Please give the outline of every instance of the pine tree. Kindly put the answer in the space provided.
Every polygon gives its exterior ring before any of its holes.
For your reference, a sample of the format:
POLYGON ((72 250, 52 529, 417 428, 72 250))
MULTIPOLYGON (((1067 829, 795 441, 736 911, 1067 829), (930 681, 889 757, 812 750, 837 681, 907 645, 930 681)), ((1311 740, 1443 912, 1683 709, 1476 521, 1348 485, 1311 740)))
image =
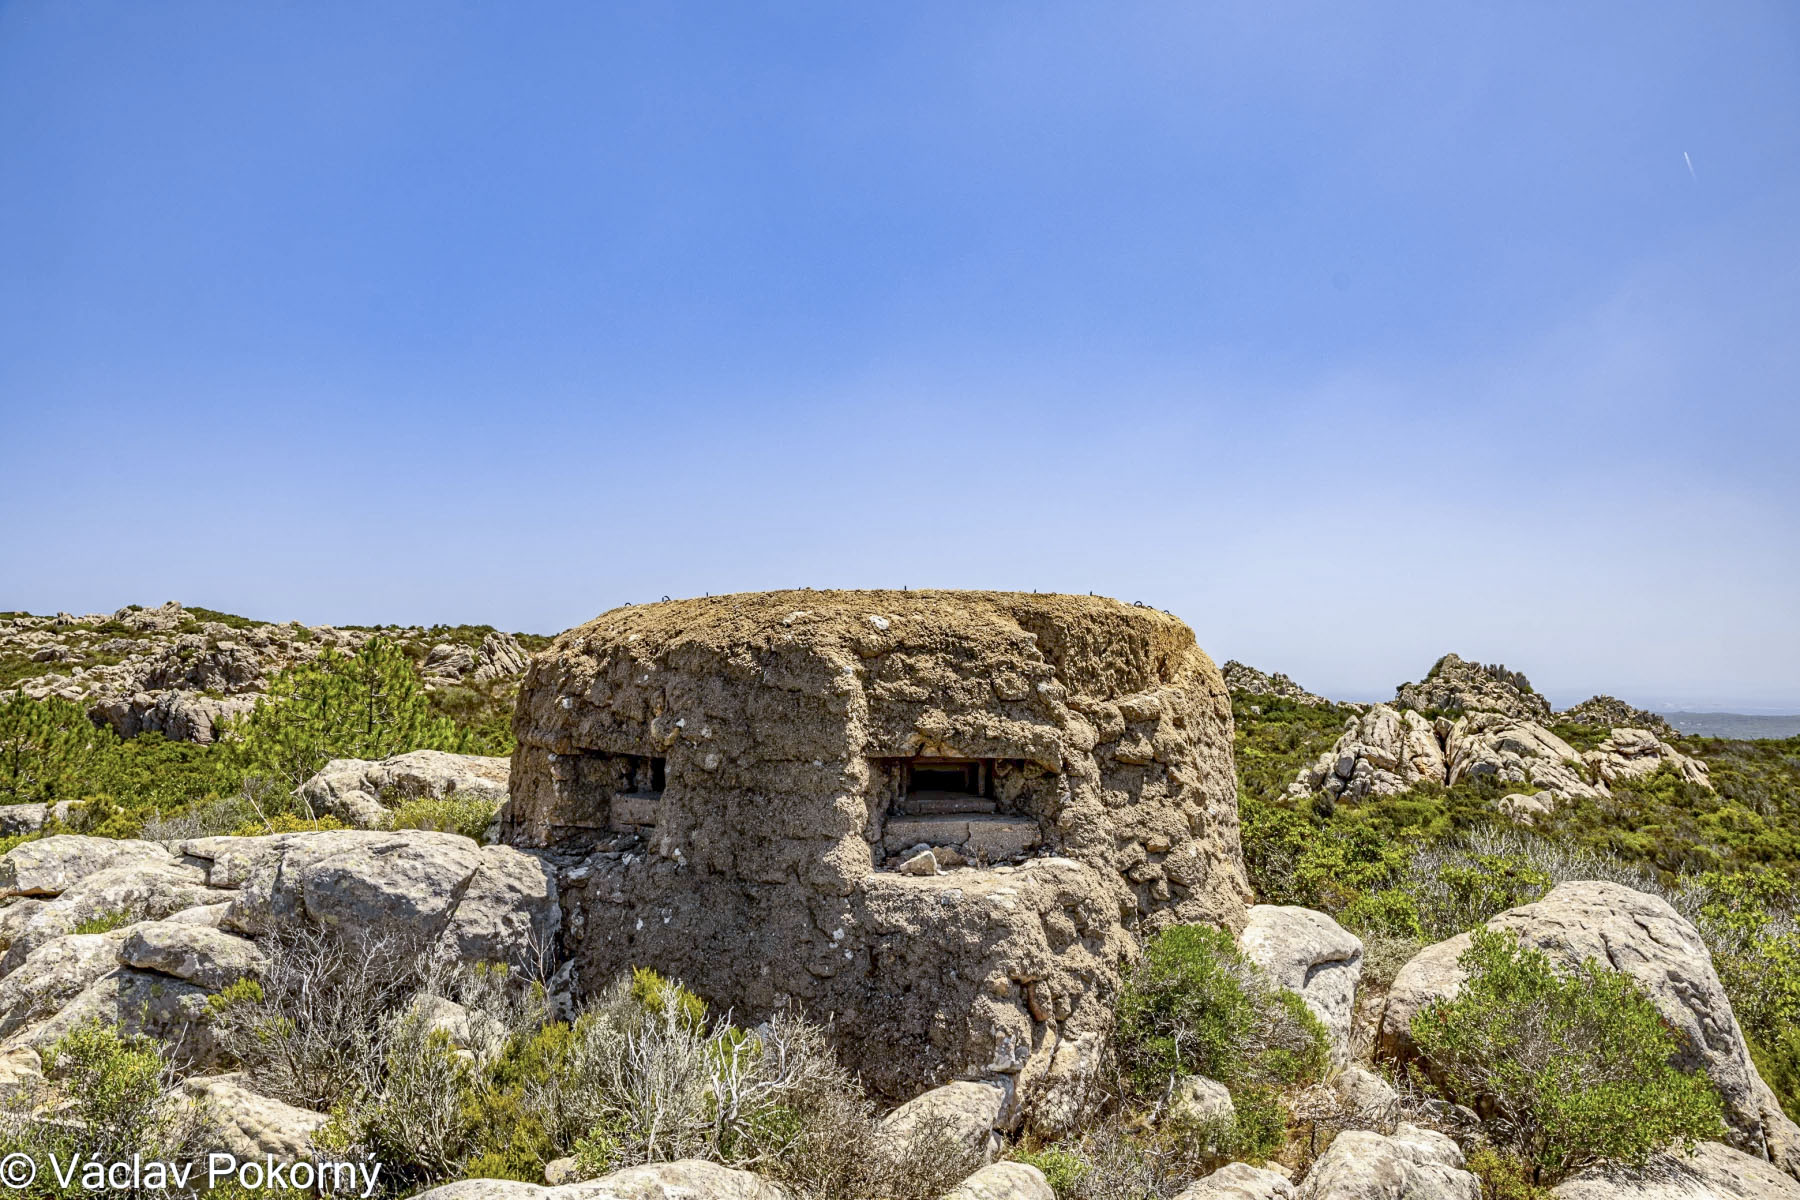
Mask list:
POLYGON ((245 773, 267 775, 293 788, 334 758, 378 759, 417 749, 466 750, 467 735, 449 719, 433 715, 423 688, 409 659, 396 644, 377 636, 349 657, 328 649, 316 659, 277 674, 252 713, 235 726, 235 752, 245 773))
POLYGON ((119 742, 110 730, 96 727, 79 705, 57 697, 36 700, 18 691, 0 705, 0 804, 50 803, 81 798, 104 771, 119 742))

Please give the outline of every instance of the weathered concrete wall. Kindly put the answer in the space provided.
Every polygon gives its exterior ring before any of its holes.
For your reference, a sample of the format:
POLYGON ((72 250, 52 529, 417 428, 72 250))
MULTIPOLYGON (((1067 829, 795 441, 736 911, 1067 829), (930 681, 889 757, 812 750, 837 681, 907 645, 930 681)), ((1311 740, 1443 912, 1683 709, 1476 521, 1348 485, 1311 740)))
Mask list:
POLYGON ((591 851, 565 879, 568 947, 589 986, 630 965, 654 965, 749 1016, 792 1000, 835 1022, 845 1051, 876 1085, 898 1096, 949 1077, 997 1073, 1022 1081, 1021 1105, 1043 1108, 1075 1084, 1049 1080, 1050 1062, 1094 1058, 1133 930, 1184 920, 1239 925, 1248 896, 1238 845, 1229 706, 1221 676, 1183 623, 1165 614, 1105 599, 978 592, 793 592, 716 597, 618 609, 563 635, 530 666, 518 706, 507 835, 514 843, 591 851), (976 762, 982 794, 900 796, 922 757, 976 762), (964 869, 912 877, 896 870, 920 843, 964 869))

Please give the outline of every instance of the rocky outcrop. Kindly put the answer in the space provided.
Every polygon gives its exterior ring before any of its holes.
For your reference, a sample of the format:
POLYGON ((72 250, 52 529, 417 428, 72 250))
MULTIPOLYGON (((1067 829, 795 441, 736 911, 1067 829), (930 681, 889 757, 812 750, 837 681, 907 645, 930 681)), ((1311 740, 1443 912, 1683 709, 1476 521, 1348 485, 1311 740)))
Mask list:
POLYGON ((1524 824, 1553 811, 1560 801, 1608 796, 1607 785, 1570 745, 1540 724, 1493 712, 1474 712, 1453 721, 1441 716, 1430 722, 1416 712, 1375 705, 1349 721, 1334 747, 1301 773, 1288 791, 1297 798, 1320 792, 1335 799, 1353 800, 1364 796, 1398 794, 1426 782, 1446 786, 1490 775, 1522 788, 1499 803, 1500 809, 1524 824))
POLYGON ((1700 760, 1687 756, 1649 730, 1633 728, 1614 728, 1609 737, 1583 758, 1597 778, 1611 785, 1647 776, 1666 766, 1685 782, 1711 790, 1708 764, 1700 760))
POLYGON ((327 833, 193 839, 172 851, 158 844, 63 835, 25 843, 0 858, 0 880, 9 898, 0 902, 0 1051, 46 1045, 84 1022, 95 1019, 169 1040, 179 1061, 201 1070, 221 1063, 212 1035, 207 996, 243 977, 260 975, 266 960, 254 937, 308 921, 442 952, 465 961, 531 961, 532 967, 550 967, 561 923, 554 872, 534 854, 442 833, 337 831, 327 833), (97 924, 105 932, 74 932, 97 924))
POLYGON ((417 1193, 413 1200, 788 1200, 788 1192, 757 1174, 701 1160, 689 1159, 632 1167, 597 1179, 551 1187, 509 1180, 478 1179, 462 1180, 417 1193))
POLYGON ((1371 1131, 1351 1130, 1340 1133, 1314 1164, 1296 1191, 1297 1200, 1412 1200, 1416 1197, 1430 1197, 1434 1200, 1481 1200, 1481 1187, 1475 1176, 1464 1170, 1464 1158, 1456 1143, 1441 1133, 1402 1123, 1391 1137, 1371 1131))
POLYGON ((1449 727, 1447 722, 1441 730, 1414 711, 1401 712, 1386 705, 1374 705, 1346 722, 1345 731, 1331 750, 1301 774, 1294 788, 1301 793, 1318 791, 1350 800, 1361 796, 1398 794, 1424 782, 1442 783, 1447 773, 1442 739, 1449 727))
POLYGON ((1284 1177, 1272 1171, 1254 1167, 1244 1163, 1230 1163, 1190 1186, 1177 1195, 1174 1200, 1289 1200, 1296 1195, 1294 1186, 1284 1177))
POLYGON ((383 636, 426 660, 426 685, 475 684, 485 686, 521 676, 529 656, 516 635, 486 631, 478 645, 444 641, 426 650, 427 639, 442 632, 416 628, 356 629, 247 622, 169 603, 153 609, 127 607, 111 614, 36 616, 22 614, 0 617, 0 660, 20 679, 19 688, 34 699, 54 696, 82 704, 93 720, 128 738, 153 731, 173 740, 209 742, 219 739, 224 723, 249 712, 276 672, 310 660, 327 650, 352 654, 374 636, 383 636))
MULTIPOLYGON (((1590 959, 1630 975, 1644 990, 1683 1043, 1675 1064, 1687 1070, 1704 1069, 1723 1099, 1733 1143, 1755 1156, 1771 1158, 1788 1173, 1800 1172, 1800 1130, 1782 1112, 1751 1061, 1740 1028, 1704 944, 1694 926, 1660 898, 1609 882, 1577 882, 1561 884, 1538 902, 1503 912, 1488 922, 1488 928, 1513 931, 1522 943, 1571 966, 1590 959)), ((1466 934, 1423 950, 1400 971, 1389 993, 1379 1032, 1379 1046, 1389 1054, 1405 1058, 1414 1052, 1408 1027, 1413 1016, 1436 998, 1454 996, 1466 975, 1457 960, 1469 944, 1466 934)))
POLYGON ((1396 692, 1395 706, 1427 713, 1460 713, 1493 712, 1524 720, 1542 722, 1551 718, 1551 706, 1542 696, 1537 694, 1522 673, 1507 670, 1504 666, 1485 665, 1468 661, 1453 653, 1446 655, 1436 663, 1423 681, 1401 685, 1396 692))
POLYGON ((1480 712, 1456 721, 1446 737, 1447 784, 1487 775, 1516 784, 1528 784, 1537 791, 1553 793, 1558 799, 1597 798, 1608 794, 1604 785, 1591 782, 1582 772, 1580 755, 1560 738, 1539 724, 1491 712, 1480 712))
POLYGON ((211 1119, 216 1148, 236 1156, 240 1161, 257 1160, 269 1155, 282 1162, 308 1158, 313 1154, 312 1138, 330 1119, 324 1114, 299 1108, 253 1093, 234 1075, 188 1078, 181 1086, 182 1094, 199 1104, 211 1119))
POLYGON ((179 853, 201 863, 211 887, 234 889, 231 905, 220 922, 226 930, 257 936, 301 920, 376 936, 401 937, 439 945, 468 961, 512 961, 520 954, 549 954, 560 920, 555 872, 539 858, 507 846, 481 846, 460 835, 423 831, 383 832, 347 830, 247 838, 199 838, 178 843, 179 853))
POLYGON ((1159 611, 1096 598, 1002 593, 802 591, 708 598, 618 609, 564 635, 533 660, 520 696, 505 839, 587 856, 565 876, 568 934, 582 987, 594 987, 630 964, 655 966, 740 1014, 764 1014, 789 1001, 832 1015, 838 1048, 879 1094, 898 1100, 954 1078, 1007 1077, 1014 1085, 1012 1118, 1073 1120, 1083 1074, 1096 1070, 1132 934, 1190 920, 1240 925, 1248 893, 1238 845, 1228 697, 1219 673, 1181 622, 1159 611))
POLYGON ((1286 675, 1278 672, 1269 674, 1235 660, 1228 660, 1220 667, 1222 676, 1229 691, 1237 695, 1264 696, 1287 700, 1312 707, 1326 706, 1332 702, 1306 690, 1286 675))
POLYGON ((409 798, 427 796, 439 798, 459 793, 489 800, 497 807, 507 799, 510 764, 507 758, 460 754, 421 749, 377 761, 354 759, 331 760, 323 769, 299 786, 294 795, 313 812, 335 817, 357 828, 382 828, 394 803, 409 798))
POLYGON ((1612 1165, 1585 1172, 1552 1188, 1554 1200, 1800 1200, 1800 1183, 1765 1161, 1714 1141, 1696 1145, 1690 1153, 1669 1152, 1655 1156, 1641 1170, 1612 1165))
POLYGON ((961 1081, 934 1088, 905 1103, 881 1120, 877 1135, 896 1146, 909 1146, 916 1137, 926 1132, 991 1159, 1000 1147, 996 1132, 1007 1104, 1007 1089, 1000 1083, 961 1081))
POLYGON ((1361 975, 1363 943, 1323 913, 1301 907, 1258 905, 1249 909, 1245 926, 1238 935, 1238 948, 1274 985, 1296 992, 1326 1028, 1334 1061, 1342 1064, 1348 1055, 1356 989, 1361 975))
POLYGON ((1556 715, 1557 721, 1610 729, 1620 727, 1647 730, 1664 739, 1675 737, 1678 733, 1665 719, 1658 714, 1634 707, 1615 697, 1604 695, 1597 695, 1556 715))
POLYGON ((1054 1200, 1054 1194, 1042 1172, 1036 1166, 1009 1160, 984 1167, 946 1194, 944 1200, 1054 1200))

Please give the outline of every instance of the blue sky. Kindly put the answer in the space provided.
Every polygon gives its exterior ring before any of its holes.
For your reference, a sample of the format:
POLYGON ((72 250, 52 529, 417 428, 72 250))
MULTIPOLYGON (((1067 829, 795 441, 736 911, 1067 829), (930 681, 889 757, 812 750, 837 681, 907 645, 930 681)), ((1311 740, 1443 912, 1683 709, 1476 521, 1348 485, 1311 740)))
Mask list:
POLYGON ((1522 668, 1563 703, 1602 689, 1648 704, 1800 709, 1800 10, 1788 3, 960 5, 12 3, 0 19, 0 608, 91 611, 172 598, 274 619, 351 622, 473 621, 552 632, 626 600, 783 586, 970 586, 1105 592, 1178 612, 1207 646, 1344 696, 1381 696, 1446 650, 1522 668))

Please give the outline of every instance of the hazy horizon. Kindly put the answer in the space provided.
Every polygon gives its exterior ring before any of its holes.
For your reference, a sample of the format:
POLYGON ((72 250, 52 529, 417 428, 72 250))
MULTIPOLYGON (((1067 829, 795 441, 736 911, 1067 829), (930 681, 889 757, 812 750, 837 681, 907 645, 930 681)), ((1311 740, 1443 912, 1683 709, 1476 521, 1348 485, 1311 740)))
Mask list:
POLYGON ((478 623, 552 633, 626 601, 777 587, 984 587, 1111 594, 1174 611, 1217 659, 1237 658, 1339 698, 1385 699, 1447 651, 1524 670, 1559 706, 1601 691, 1649 708, 1800 712, 1800 339, 1800 9, 1778 3, 1492 6, 1043 5, 684 9, 653 5, 72 6, 25 0, 0 8, 0 609, 93 611, 168 600, 307 623, 478 623))

